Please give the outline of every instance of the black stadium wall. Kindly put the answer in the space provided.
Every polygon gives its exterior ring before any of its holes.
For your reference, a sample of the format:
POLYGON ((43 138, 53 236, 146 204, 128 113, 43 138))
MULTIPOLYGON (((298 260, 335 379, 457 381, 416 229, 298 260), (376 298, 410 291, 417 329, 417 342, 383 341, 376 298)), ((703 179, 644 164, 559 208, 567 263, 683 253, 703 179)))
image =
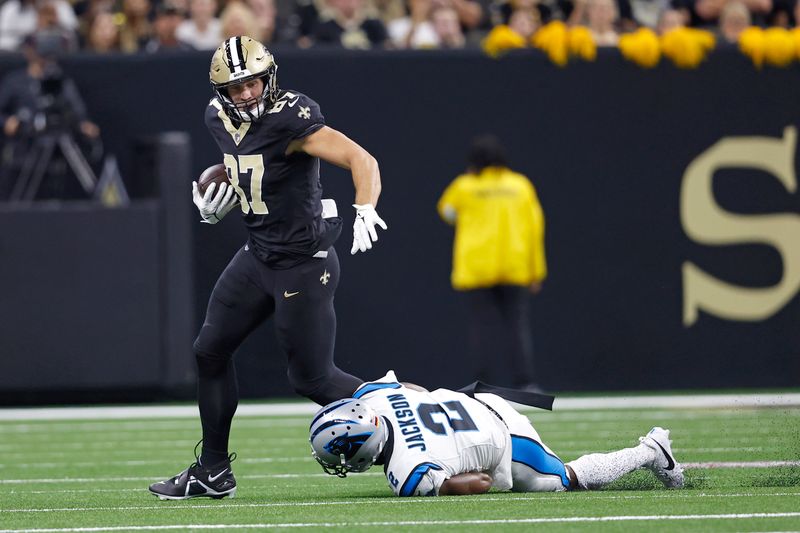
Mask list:
MULTIPOLYGON (((390 226, 370 253, 350 256, 351 232, 345 230, 337 245, 343 273, 337 296, 337 362, 345 370, 372 379, 393 368, 402 379, 430 386, 457 386, 472 381, 479 363, 467 359, 464 301, 449 285, 452 230, 438 219, 434 208, 441 191, 463 168, 467 144, 473 135, 493 131, 506 143, 513 167, 533 178, 547 218, 546 247, 550 273, 542 293, 532 301, 537 373, 542 384, 555 391, 771 387, 800 386, 800 198, 797 185, 797 128, 800 123, 800 69, 755 68, 735 50, 720 50, 697 70, 680 70, 666 63, 647 71, 623 60, 616 51, 602 51, 597 61, 558 68, 537 52, 515 53, 495 61, 476 53, 359 53, 276 50, 280 86, 306 93, 319 102, 328 123, 365 146, 381 163, 383 190, 378 210, 390 226)), ((191 205, 188 180, 222 157, 203 126, 203 111, 211 95, 207 81, 208 53, 179 56, 69 59, 64 67, 78 83, 109 150, 116 153, 131 193, 159 198, 136 201, 129 210, 110 212, 90 207, 0 208, 0 397, 5 401, 88 391, 141 399, 143 390, 156 397, 192 395, 192 340, 216 277, 246 236, 235 215, 216 226, 200 225, 191 205), (168 165, 160 183, 142 139, 166 131, 186 131, 191 152, 185 173, 168 165)), ((268 321, 236 354, 242 393, 249 398, 290 394, 284 362, 268 321)), ((345 171, 323 164, 321 182, 351 225, 352 183, 345 171)), ((503 339, 497 339, 496 382, 511 381, 503 339)), ((0 64, 0 75, 19 62, 11 57, 0 64)))

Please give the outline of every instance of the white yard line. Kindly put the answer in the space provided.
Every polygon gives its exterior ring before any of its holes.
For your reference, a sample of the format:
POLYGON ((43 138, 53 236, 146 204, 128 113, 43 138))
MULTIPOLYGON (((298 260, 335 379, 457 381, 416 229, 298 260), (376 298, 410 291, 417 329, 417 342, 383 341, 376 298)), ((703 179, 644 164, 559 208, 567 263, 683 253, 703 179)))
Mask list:
MULTIPOLYGON (((134 439, 128 440, 100 441, 93 439, 89 442, 84 441, 68 442, 51 439, 44 441, 40 440, 22 445, 18 443, 12 444, 0 444, 0 452, 6 452, 18 450, 22 448, 28 450, 27 454, 39 452, 50 453, 50 451, 37 449, 51 447, 60 450, 76 450, 76 452, 91 451, 102 453, 108 453, 109 449, 129 448, 125 450, 116 450, 125 455, 136 452, 142 449, 151 450, 155 447, 159 448, 175 448, 174 453, 185 453, 184 447, 193 448, 200 438, 200 431, 198 427, 197 436, 191 439, 175 440, 154 440, 134 439), (36 449, 35 452, 30 451, 36 449)), ((271 444, 284 442, 285 444, 296 443, 298 438, 270 438, 266 436, 255 438, 236 438, 235 443, 239 446, 245 447, 251 445, 262 450, 267 441, 271 444)), ((0 430, 6 430, 1 426, 0 430)), ((6 455, 0 454, 0 458, 6 455)))
POLYGON ((769 468, 792 467, 800 467, 800 461, 753 461, 749 462, 709 462, 687 463, 682 463, 682 467, 689 469, 709 469, 732 468, 769 468))
MULTIPOLYGON (((72 461, 50 462, 24 463, 8 463, 4 464, 0 463, 0 469, 12 468, 29 469, 62 469, 66 467, 85 468, 90 468, 105 463, 116 466, 129 466, 133 467, 144 466, 168 464, 175 464, 175 459, 163 460, 126 460, 120 461, 116 460, 102 461, 72 461)), ((279 463, 313 462, 314 460, 309 451, 308 457, 290 457, 274 458, 270 457, 254 458, 246 458, 240 459, 237 461, 246 464, 279 463)))
MULTIPOLYGON (((573 427, 615 427, 622 421, 670 422, 677 419, 683 421, 698 420, 735 415, 727 424, 729 428, 744 427, 749 428, 761 419, 761 413, 755 410, 749 412, 727 409, 704 410, 695 412, 677 409, 670 411, 649 409, 638 412, 632 412, 623 410, 592 412, 557 411, 552 413, 524 409, 518 406, 522 412, 534 419, 537 425, 554 434, 570 434, 573 430, 558 430, 559 426, 567 422, 573 427)), ((126 438, 125 433, 156 436, 168 433, 173 436, 195 434, 199 428, 199 416, 192 419, 158 419, 158 407, 153 407, 155 420, 133 421, 123 418, 98 419, 91 422, 79 419, 39 420, 2 420, 2 410, 0 410, 0 420, 3 432, 37 437, 44 433, 61 433, 68 437, 77 431, 81 433, 106 433, 112 427, 121 440, 126 438)), ((312 415, 278 418, 269 418, 269 413, 248 418, 236 418, 237 428, 270 429, 274 432, 296 427, 307 427, 312 415)))
POLYGON ((417 526, 474 525, 526 524, 549 523, 580 523, 646 521, 658 521, 671 520, 675 521, 696 520, 736 520, 782 518, 791 518, 800 517, 800 512, 778 513, 701 514, 685 515, 630 515, 587 517, 559 517, 485 520, 440 520, 361 522, 328 522, 320 523, 306 522, 239 524, 180 524, 141 526, 119 526, 68 528, 49 528, 0 530, 0 533, 56 533, 79 532, 121 531, 150 531, 184 529, 263 529, 286 528, 352 527, 392 527, 417 526))
MULTIPOLYGON (((188 509, 220 508, 220 504, 193 504, 189 507, 172 502, 164 502, 153 505, 104 507, 74 507, 25 509, 0 509, 0 513, 30 513, 124 511, 184 511, 188 509)), ((760 496, 800 498, 800 492, 713 494, 684 491, 670 491, 660 495, 607 495, 600 493, 591 494, 593 500, 661 499, 692 498, 750 498, 760 496)), ((227 508, 262 508, 360 505, 365 502, 357 500, 337 501, 276 502, 272 503, 255 503, 249 504, 237 503, 233 500, 229 500, 223 505, 227 508)), ((460 505, 460 499, 420 498, 387 498, 381 501, 373 501, 372 505, 412 505, 421 504, 460 505)), ((523 502, 551 500, 556 496, 552 493, 546 495, 536 495, 507 497, 489 496, 471 498, 470 502, 523 502)))
MULTIPOLYGON (((0 479, 0 485, 9 484, 23 484, 40 483, 44 484, 67 483, 84 483, 107 482, 132 481, 141 482, 154 482, 160 479, 156 477, 135 476, 137 477, 122 477, 114 476, 112 477, 96 477, 74 478, 67 477, 61 478, 10 479, 0 479)), ((328 474, 322 473, 317 474, 254 474, 241 476, 242 479, 272 479, 295 478, 323 478, 332 479, 328 474)), ((360 476, 383 476, 382 473, 377 472, 373 473, 364 473, 358 475, 360 476)))
MULTIPOLYGON (((108 431, 109 425, 113 424, 117 432, 130 432, 159 434, 165 432, 173 434, 196 432, 199 427, 199 414, 190 419, 170 419, 139 421, 126 421, 126 419, 107 418, 93 422, 85 422, 78 419, 64 420, 42 420, 38 422, 51 422, 46 424, 29 421, 24 422, 4 424, 2 429, 19 433, 29 433, 34 434, 58 432, 63 433, 71 433, 79 429, 82 433, 95 432, 102 433, 108 431)), ((247 419, 237 420, 239 427, 256 428, 282 428, 307 426, 310 420, 311 415, 301 417, 262 419, 247 419)), ((159 419, 158 407, 154 407, 153 418, 159 419)), ((104 408, 84 408, 91 414, 91 409, 106 409, 104 408)))
MULTIPOLYGON (((66 467, 83 468, 88 468, 103 464, 132 467, 145 466, 152 466, 175 463, 176 459, 123 460, 110 459, 89 461, 43 461, 32 463, 20 463, 14 462, 0 463, 0 469, 62 469, 66 467)), ((765 468, 789 466, 800 466, 800 461, 771 461, 749 462, 733 462, 719 461, 711 462, 682 463, 684 467, 691 468, 765 468)), ((783 450, 777 447, 767 448, 756 447, 728 448, 682 448, 672 448, 681 454, 758 452, 771 451, 775 452, 783 450)), ((242 458, 238 459, 238 463, 249 464, 280 463, 313 462, 310 452, 308 456, 296 457, 264 457, 242 458)), ((583 455, 597 452, 598 450, 559 448, 559 453, 563 455, 583 455)), ((64 457, 71 457, 72 455, 57 454, 64 457)), ((133 452, 126 451, 126 457, 133 452)), ((46 452, 39 455, 51 455, 46 452)), ((3 454, 6 458, 11 454, 3 454)))
MULTIPOLYGON (((785 497, 800 497, 800 492, 720 493, 712 493, 670 490, 655 494, 648 490, 641 493, 616 495, 598 491, 583 493, 584 497, 603 500, 654 499, 695 498, 701 497, 716 498, 768 496, 785 497)), ((110 489, 38 490, 11 490, 3 495, 42 494, 52 494, 57 493, 74 494, 104 492, 135 492, 144 493, 147 489, 140 488, 110 489)), ((492 497, 476 496, 469 501, 529 501, 548 500, 559 497, 562 493, 528 493, 524 496, 492 497)), ((365 503, 361 501, 303 502, 283 502, 264 504, 238 504, 229 499, 225 502, 226 506, 248 505, 273 506, 349 505, 365 503)), ((440 502, 456 502, 462 500, 456 499, 428 498, 422 499, 392 498, 374 502, 385 503, 440 502)), ((0 509, 0 513, 5 512, 37 512, 41 509, 27 509, 0 509)), ((159 508, 167 508, 171 505, 179 505, 168 503, 159 503, 159 508)), ((320 487, 324 484, 307 484, 306 487, 320 487)), ((204 507, 204 505, 192 503, 192 507, 204 507)), ((210 504, 206 507, 216 507, 221 504, 210 504)), ((260 488, 259 485, 251 485, 250 487, 260 488)))
MULTIPOLYGON (((556 398, 554 405, 555 410, 641 409, 662 408, 666 409, 685 408, 739 408, 762 407, 800 407, 800 393, 766 393, 764 394, 732 394, 678 395, 662 396, 658 395, 572 398, 556 398)), ((29 420, 67 420, 161 418, 189 418, 199 416, 197 406, 115 406, 113 407, 79 407, 0 409, 0 421, 29 420)), ((316 412, 319 406, 310 402, 252 404, 240 405, 237 410, 237 417, 303 415, 310 415, 316 412)))
MULTIPOLYGON (((136 477, 120 477, 50 478, 10 479, 0 479, 0 485, 11 484, 88 483, 118 481, 156 481, 158 478, 138 476, 136 477)), ((800 467, 800 461, 754 461, 752 462, 706 462, 684 463, 683 466, 688 469, 749 468, 767 468, 800 467)), ((320 473, 318 474, 256 474, 241 476, 242 479, 301 478, 329 478, 328 474, 320 473)), ((358 477, 371 476, 383 476, 378 472, 360 473, 358 477)))
POLYGON ((800 393, 767 393, 765 394, 720 394, 698 395, 673 395, 667 396, 651 395, 645 396, 585 398, 556 398, 553 409, 576 410, 607 409, 678 408, 734 408, 757 407, 783 407, 800 406, 800 393))

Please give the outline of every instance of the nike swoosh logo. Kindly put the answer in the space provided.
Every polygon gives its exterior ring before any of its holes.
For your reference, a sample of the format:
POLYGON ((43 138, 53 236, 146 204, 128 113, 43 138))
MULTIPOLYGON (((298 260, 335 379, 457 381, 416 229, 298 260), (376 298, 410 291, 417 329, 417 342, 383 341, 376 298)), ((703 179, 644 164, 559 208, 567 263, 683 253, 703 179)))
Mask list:
POLYGON ((299 96, 292 101, 291 102, 287 102, 288 107, 293 107, 299 100, 299 96))
POLYGON ((290 293, 286 291, 284 291, 284 298, 289 298, 298 294, 299 294, 300 291, 290 293))
POLYGON ((658 446, 661 450, 667 459, 668 463, 666 468, 664 469, 669 471, 674 469, 675 464, 671 457, 667 452, 654 438, 653 440, 658 446))
POLYGON ((214 482, 218 479, 225 473, 229 470, 227 468, 225 469, 214 476, 209 475, 209 481, 214 482))

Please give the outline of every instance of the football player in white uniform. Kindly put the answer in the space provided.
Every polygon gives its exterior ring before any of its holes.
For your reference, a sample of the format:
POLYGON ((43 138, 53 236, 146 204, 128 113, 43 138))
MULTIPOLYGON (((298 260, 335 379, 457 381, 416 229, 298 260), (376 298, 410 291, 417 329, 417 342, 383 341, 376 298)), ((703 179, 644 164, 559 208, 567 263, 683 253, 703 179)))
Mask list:
POLYGON ((683 471, 672 454, 669 431, 656 426, 633 447, 610 453, 586 455, 566 464, 544 444, 529 420, 503 399, 493 394, 479 393, 472 396, 442 388, 430 392, 419 386, 399 382, 392 370, 382 379, 362 384, 351 397, 328 404, 317 412, 310 426, 310 441, 313 455, 327 473, 344 477, 349 472, 363 472, 374 464, 382 464, 390 487, 399 496, 459 495, 484 493, 491 489, 536 492, 599 488, 640 467, 648 468, 669 488, 681 488, 684 482, 683 471))

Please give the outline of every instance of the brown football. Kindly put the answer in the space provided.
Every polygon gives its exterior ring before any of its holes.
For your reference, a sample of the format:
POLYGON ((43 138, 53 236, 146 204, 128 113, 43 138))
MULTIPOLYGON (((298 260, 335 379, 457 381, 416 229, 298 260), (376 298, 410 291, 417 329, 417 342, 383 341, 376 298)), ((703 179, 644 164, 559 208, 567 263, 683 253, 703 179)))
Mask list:
POLYGON ((199 192, 204 195, 208 187, 213 183, 217 183, 217 191, 219 188, 219 184, 224 183, 229 183, 227 171, 224 164, 215 164, 203 171, 197 181, 199 192))

